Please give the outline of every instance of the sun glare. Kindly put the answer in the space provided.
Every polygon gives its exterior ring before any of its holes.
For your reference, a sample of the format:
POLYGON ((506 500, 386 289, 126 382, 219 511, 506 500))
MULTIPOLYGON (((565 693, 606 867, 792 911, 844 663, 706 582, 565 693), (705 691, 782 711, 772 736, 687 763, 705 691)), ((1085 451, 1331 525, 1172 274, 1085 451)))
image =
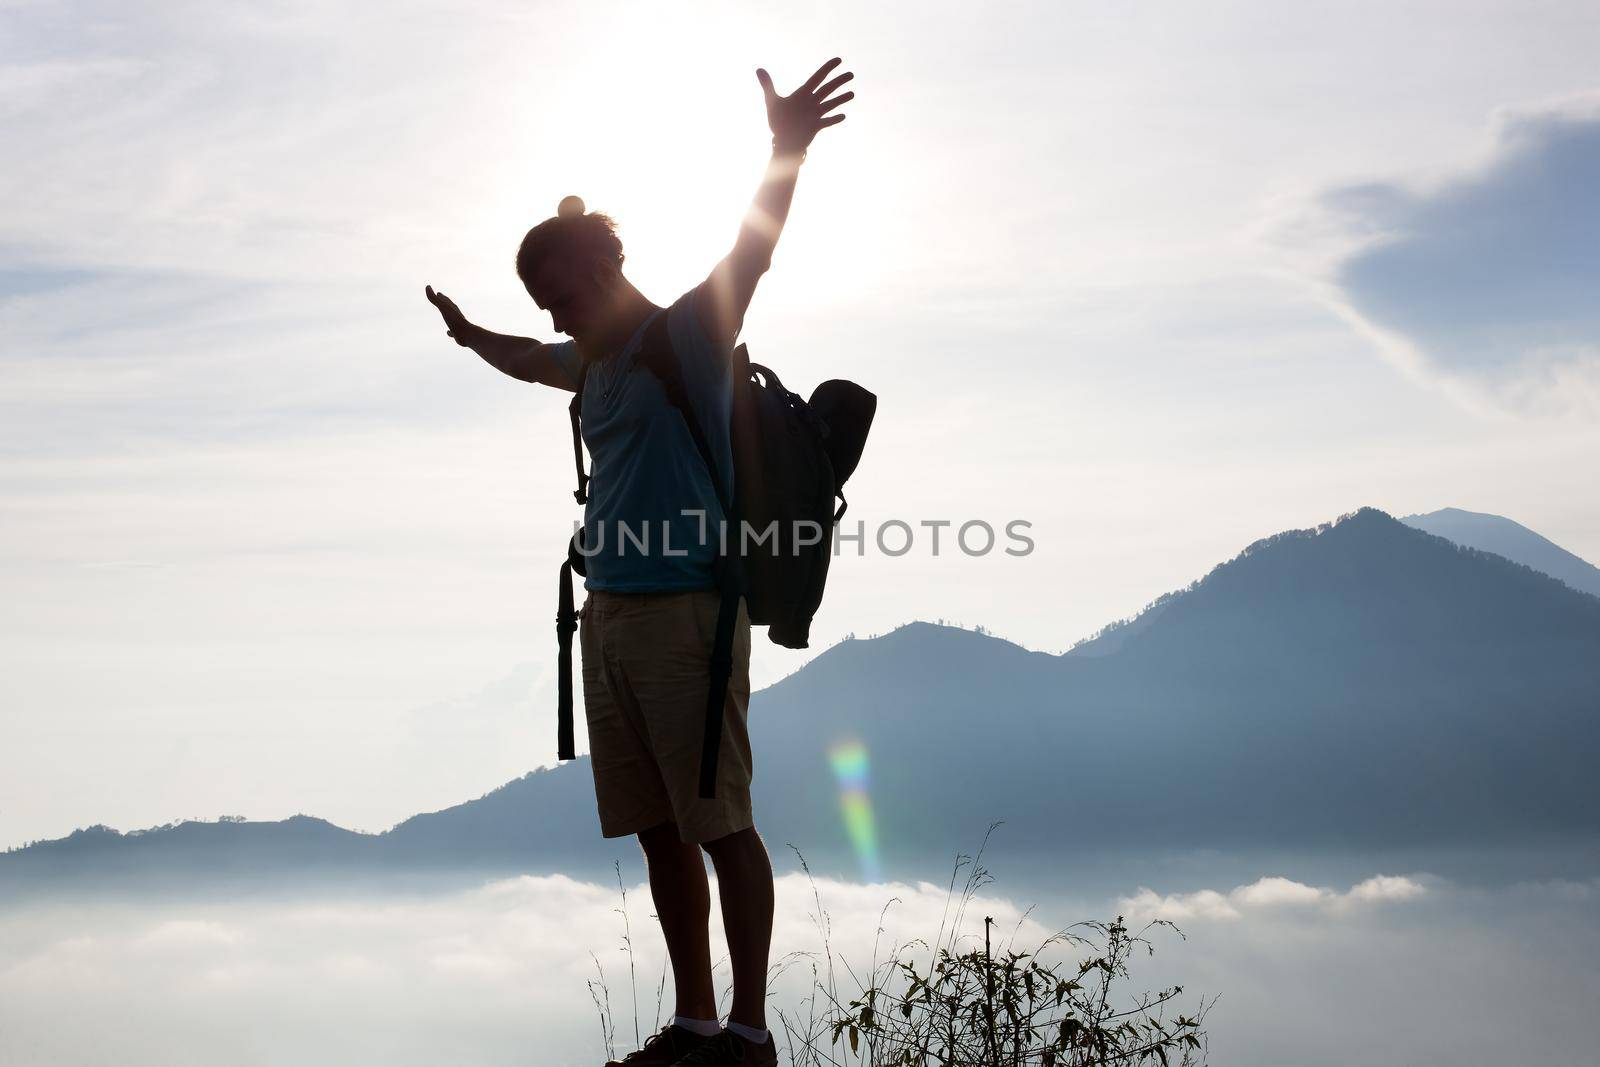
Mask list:
MULTIPOLYGON (((551 61, 529 76, 514 105, 527 119, 525 140, 511 151, 496 224, 517 232, 552 214, 563 195, 578 194, 589 208, 615 217, 625 249, 628 276, 652 299, 667 300, 704 277, 731 246, 765 168, 771 141, 755 66, 768 65, 781 92, 790 91, 827 56, 774 45, 780 38, 746 19, 710 38, 704 23, 691 27, 668 8, 640 7, 623 35, 552 48, 551 61)), ((776 262, 784 268, 786 299, 813 303, 840 280, 836 241, 808 240, 796 233, 795 221, 827 219, 829 228, 846 233, 852 225, 848 182, 819 180, 807 164, 776 262)))
POLYGON ((704 26, 688 34, 685 21, 666 8, 639 7, 624 33, 553 50, 552 61, 530 76, 520 92, 519 111, 529 117, 527 139, 509 160, 506 208, 519 213, 522 228, 552 214, 562 195, 577 194, 592 209, 616 218, 626 251, 628 275, 652 297, 697 281, 728 248, 762 171, 766 138, 760 91, 750 64, 731 58, 740 52, 704 39, 704 26))

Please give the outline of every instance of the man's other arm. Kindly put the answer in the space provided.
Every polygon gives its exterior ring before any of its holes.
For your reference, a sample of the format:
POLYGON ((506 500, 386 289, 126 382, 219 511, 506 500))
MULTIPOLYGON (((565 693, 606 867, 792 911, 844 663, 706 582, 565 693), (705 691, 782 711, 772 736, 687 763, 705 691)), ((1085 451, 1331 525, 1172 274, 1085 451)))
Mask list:
POLYGON ((780 148, 775 145, 760 186, 739 231, 733 250, 719 262, 701 286, 701 297, 698 303, 703 328, 714 341, 731 346, 738 334, 760 278, 770 267, 773 253, 789 212, 804 151, 780 148))
POLYGON ((570 392, 576 390, 576 383, 570 379, 566 371, 551 355, 551 346, 530 338, 495 333, 474 324, 467 320, 451 299, 428 286, 426 290, 427 298, 439 311, 447 327, 447 334, 460 345, 473 351, 489 364, 507 375, 522 381, 547 385, 570 392))
POLYGON ((841 62, 836 58, 821 66, 800 88, 787 97, 777 95, 765 69, 756 72, 764 93, 769 124, 773 134, 773 151, 761 183, 738 234, 733 250, 720 262, 701 285, 698 304, 702 326, 713 340, 730 346, 737 337, 760 277, 766 272, 789 213, 800 167, 810 143, 821 129, 844 120, 844 114, 826 114, 854 97, 853 91, 829 98, 833 91, 854 77, 848 72, 823 84, 823 79, 841 62))

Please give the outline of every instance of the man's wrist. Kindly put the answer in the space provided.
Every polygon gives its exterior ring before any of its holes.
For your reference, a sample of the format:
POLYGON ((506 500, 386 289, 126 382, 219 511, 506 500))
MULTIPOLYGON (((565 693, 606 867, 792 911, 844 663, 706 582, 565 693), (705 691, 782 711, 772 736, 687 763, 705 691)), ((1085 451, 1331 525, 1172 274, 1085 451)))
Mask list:
POLYGON ((778 138, 774 137, 772 143, 772 154, 774 158, 784 158, 797 162, 804 161, 806 154, 806 146, 798 146, 781 143, 778 138))

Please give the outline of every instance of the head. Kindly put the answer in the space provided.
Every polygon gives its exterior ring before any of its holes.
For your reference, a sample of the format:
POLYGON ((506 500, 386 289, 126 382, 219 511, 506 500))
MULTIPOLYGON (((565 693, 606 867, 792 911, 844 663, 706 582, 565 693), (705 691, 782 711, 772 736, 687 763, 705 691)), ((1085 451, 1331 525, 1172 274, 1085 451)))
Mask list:
POLYGON ((583 201, 574 195, 562 199, 556 216, 533 227, 522 240, 516 259, 517 274, 538 306, 551 314, 555 329, 579 340, 603 324, 617 304, 622 279, 623 252, 613 219, 599 212, 585 213, 583 201))

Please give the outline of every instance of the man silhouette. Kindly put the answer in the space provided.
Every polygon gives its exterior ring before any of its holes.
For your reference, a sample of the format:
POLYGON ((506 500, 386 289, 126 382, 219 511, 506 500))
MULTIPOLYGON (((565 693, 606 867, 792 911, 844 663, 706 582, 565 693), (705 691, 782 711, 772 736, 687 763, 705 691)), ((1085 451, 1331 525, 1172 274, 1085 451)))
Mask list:
POLYGON ((581 393, 583 438, 593 461, 584 521, 587 578, 580 632, 584 697, 601 830, 606 838, 637 834, 674 973, 676 1006, 669 1023, 619 1063, 630 1065, 776 1065, 777 1052, 763 1012, 774 904, 772 866, 754 824, 749 791, 752 764, 747 728, 750 623, 740 606, 714 799, 698 796, 698 769, 712 644, 719 602, 712 574, 722 513, 709 472, 684 419, 652 374, 634 364, 647 326, 662 314, 687 395, 731 500, 732 460, 728 424, 732 391, 729 355, 788 214, 800 164, 817 132, 845 118, 832 112, 855 94, 831 95, 854 75, 828 76, 842 62, 836 57, 819 67, 792 95, 778 95, 766 70, 757 70, 773 140, 772 157, 732 250, 703 281, 664 310, 647 299, 621 274, 622 250, 612 220, 567 196, 555 216, 528 231, 517 256, 517 272, 534 301, 571 340, 553 344, 490 332, 469 322, 449 297, 426 288, 455 341, 511 377, 581 393), (733 996, 727 1027, 719 1027, 709 952, 709 888, 701 848, 715 865, 733 975, 733 996))

